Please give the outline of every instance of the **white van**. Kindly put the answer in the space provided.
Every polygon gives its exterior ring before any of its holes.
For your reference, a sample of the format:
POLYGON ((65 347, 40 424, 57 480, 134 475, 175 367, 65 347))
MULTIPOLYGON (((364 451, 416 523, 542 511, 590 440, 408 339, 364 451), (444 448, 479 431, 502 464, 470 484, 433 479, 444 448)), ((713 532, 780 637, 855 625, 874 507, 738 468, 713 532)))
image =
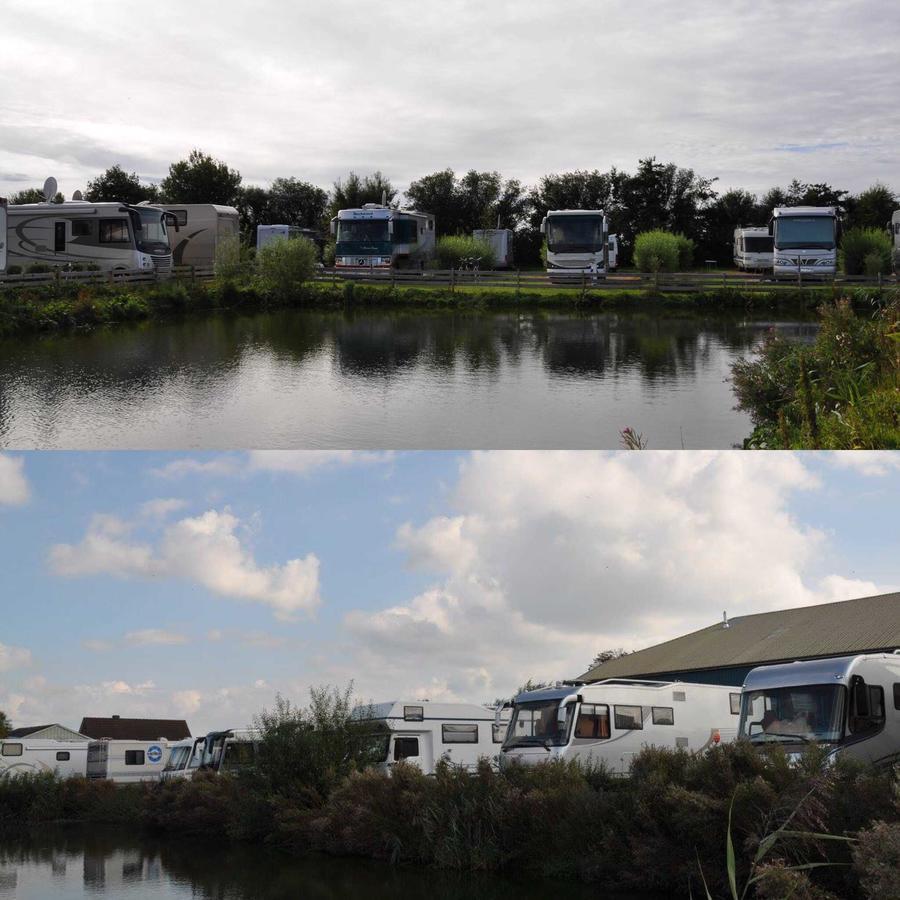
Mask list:
POLYGON ((734 687, 683 682, 607 679, 590 684, 570 684, 522 693, 513 700, 512 716, 501 751, 501 767, 513 763, 536 764, 553 760, 575 760, 588 765, 601 764, 614 774, 627 774, 635 757, 646 747, 681 749, 696 753, 736 738, 741 693, 734 687))
POLYGON ((764 271, 773 269, 774 251, 774 240, 767 227, 746 227, 740 226, 734 230, 733 247, 733 256, 736 269, 748 271, 764 271))
POLYGON ((0 740, 0 777, 12 776, 26 773, 55 772, 62 777, 85 776, 87 772, 88 741, 67 741, 21 738, 0 740))
POLYGON ((129 783, 158 780, 167 762, 169 750, 169 743, 165 738, 154 741, 136 741, 120 739, 90 741, 88 746, 87 767, 87 777, 93 779, 108 779, 118 783, 129 783))

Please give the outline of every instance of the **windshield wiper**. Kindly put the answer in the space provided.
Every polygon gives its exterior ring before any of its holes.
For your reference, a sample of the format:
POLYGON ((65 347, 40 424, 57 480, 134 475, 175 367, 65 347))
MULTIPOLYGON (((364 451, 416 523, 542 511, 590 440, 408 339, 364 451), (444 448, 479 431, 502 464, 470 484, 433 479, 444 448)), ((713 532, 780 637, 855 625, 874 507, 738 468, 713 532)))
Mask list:
POLYGON ((791 734, 768 732, 762 732, 764 738, 770 737, 785 738, 791 740, 798 739, 806 743, 814 742, 811 739, 799 734, 791 734))

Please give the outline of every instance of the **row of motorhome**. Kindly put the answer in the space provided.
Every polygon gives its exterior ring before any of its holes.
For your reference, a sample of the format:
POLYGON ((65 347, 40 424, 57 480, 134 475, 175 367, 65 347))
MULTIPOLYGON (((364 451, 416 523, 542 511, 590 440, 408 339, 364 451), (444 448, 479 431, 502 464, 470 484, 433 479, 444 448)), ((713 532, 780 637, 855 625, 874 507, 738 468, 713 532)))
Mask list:
POLYGON ((738 227, 734 234, 734 263, 740 270, 772 271, 774 276, 833 276, 837 270, 837 251, 841 225, 837 209, 833 207, 794 206, 774 208, 768 227, 738 227))

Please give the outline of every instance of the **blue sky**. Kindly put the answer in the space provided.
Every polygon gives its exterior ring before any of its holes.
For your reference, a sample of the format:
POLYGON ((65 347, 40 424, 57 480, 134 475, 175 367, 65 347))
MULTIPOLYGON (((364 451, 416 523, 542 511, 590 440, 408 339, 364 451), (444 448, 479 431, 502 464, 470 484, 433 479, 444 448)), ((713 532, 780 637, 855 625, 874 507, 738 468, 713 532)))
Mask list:
POLYGON ((76 727, 82 715, 185 715, 194 729, 244 724, 279 691, 302 702, 310 684, 354 682, 362 699, 423 697, 481 701, 508 694, 525 679, 573 677, 585 669, 596 651, 614 646, 636 649, 730 616, 900 589, 896 520, 900 488, 900 454, 584 453, 257 453, 207 454, 43 452, 0 454, 0 562, 3 618, 0 628, 0 704, 18 725, 57 720, 76 727))

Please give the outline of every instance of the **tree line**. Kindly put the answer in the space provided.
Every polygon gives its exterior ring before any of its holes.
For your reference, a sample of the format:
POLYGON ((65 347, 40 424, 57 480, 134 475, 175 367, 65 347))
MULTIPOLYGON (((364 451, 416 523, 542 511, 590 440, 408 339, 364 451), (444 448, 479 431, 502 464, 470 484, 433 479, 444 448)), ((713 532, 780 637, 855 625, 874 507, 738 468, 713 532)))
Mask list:
MULTIPOLYGON (((826 183, 806 183, 796 179, 786 187, 775 186, 761 195, 737 188, 720 193, 714 188, 718 179, 701 176, 693 170, 650 157, 640 160, 635 171, 586 169, 545 175, 531 188, 498 172, 469 171, 461 176, 449 168, 414 179, 405 192, 405 205, 435 214, 438 235, 468 234, 477 228, 507 227, 515 232, 515 254, 519 265, 539 264, 542 239, 538 226, 549 209, 604 209, 627 257, 638 234, 655 229, 681 233, 694 242, 700 257, 726 262, 731 258, 732 233, 737 225, 765 225, 774 206, 829 205, 839 208, 846 227, 883 228, 900 202, 893 190, 880 182, 855 195, 826 183)), ((213 203, 234 206, 240 211, 242 231, 248 241, 254 241, 256 225, 266 223, 291 224, 328 233, 328 223, 338 210, 374 203, 400 204, 400 191, 379 171, 363 177, 353 172, 335 182, 329 191, 295 177, 277 177, 268 188, 244 184, 239 171, 195 148, 187 158, 171 164, 168 175, 157 185, 145 183, 116 164, 89 182, 83 196, 90 201, 213 203)), ((30 189, 11 196, 11 203, 42 202, 42 191, 30 189)))

